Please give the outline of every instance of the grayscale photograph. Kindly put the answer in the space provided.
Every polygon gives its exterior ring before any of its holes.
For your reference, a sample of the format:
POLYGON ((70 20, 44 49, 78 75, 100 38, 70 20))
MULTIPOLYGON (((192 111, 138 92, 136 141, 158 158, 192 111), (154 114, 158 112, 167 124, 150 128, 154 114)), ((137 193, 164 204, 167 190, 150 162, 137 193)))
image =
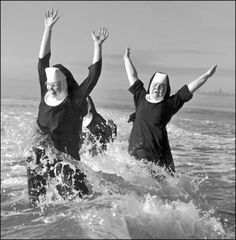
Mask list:
POLYGON ((1 239, 235 239, 235 1, 1 1, 1 239))

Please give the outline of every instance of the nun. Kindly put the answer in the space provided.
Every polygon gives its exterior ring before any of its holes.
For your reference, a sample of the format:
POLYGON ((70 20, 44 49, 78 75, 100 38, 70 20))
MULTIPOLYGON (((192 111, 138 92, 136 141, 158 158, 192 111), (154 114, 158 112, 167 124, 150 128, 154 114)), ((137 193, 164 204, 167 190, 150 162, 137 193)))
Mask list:
POLYGON ((79 150, 81 146, 81 135, 83 118, 86 114, 86 99, 97 84, 101 72, 102 64, 102 45, 108 36, 108 30, 102 27, 96 35, 93 31, 92 36, 94 44, 94 50, 93 61, 89 68, 89 72, 87 78, 79 85, 74 78, 72 74, 66 67, 61 64, 50 66, 51 48, 51 38, 53 26, 59 20, 58 13, 53 10, 46 12, 45 16, 44 31, 41 43, 38 62, 38 71, 41 95, 37 119, 37 130, 36 128, 37 137, 34 137, 34 142, 32 146, 33 155, 27 158, 28 187, 30 202, 33 204, 38 203, 40 195, 45 195, 47 187, 47 179, 61 172, 64 177, 65 183, 65 187, 60 185, 57 186, 59 193, 63 196, 68 195, 72 188, 76 189, 81 197, 89 192, 85 182, 86 175, 78 168, 73 169, 68 165, 63 165, 62 158, 58 157, 53 159, 48 156, 48 148, 53 147, 59 153, 63 153, 80 162, 79 150), (53 167, 57 166, 56 172, 53 167))
POLYGON ((175 115, 183 106, 187 102, 192 99, 193 93, 205 83, 216 71, 216 65, 211 68, 207 72, 188 84, 183 85, 175 94, 171 95, 171 89, 168 74, 161 72, 155 72, 150 80, 147 91, 145 90, 143 82, 139 78, 136 70, 131 60, 130 55, 131 49, 127 46, 124 57, 124 62, 127 75, 130 85, 129 91, 133 94, 133 98, 135 107, 135 112, 130 115, 128 122, 132 122, 133 124, 129 140, 128 152, 138 160, 144 159, 152 162, 162 167, 172 174, 175 172, 175 167, 168 138, 168 135, 166 127, 173 115, 175 115))
POLYGON ((96 109, 93 101, 90 95, 86 98, 87 104, 87 112, 83 119, 82 128, 82 142, 88 147, 88 149, 91 155, 94 156, 107 150, 107 145, 109 142, 113 142, 117 136, 117 126, 111 118, 107 120, 98 113, 96 109), (85 144, 87 142, 89 144, 85 144))

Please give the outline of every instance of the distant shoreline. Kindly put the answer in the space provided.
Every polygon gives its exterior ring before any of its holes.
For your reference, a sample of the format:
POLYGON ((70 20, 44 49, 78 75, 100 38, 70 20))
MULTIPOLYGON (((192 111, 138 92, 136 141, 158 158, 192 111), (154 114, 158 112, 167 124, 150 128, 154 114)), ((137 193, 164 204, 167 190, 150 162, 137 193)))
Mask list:
POLYGON ((231 96, 229 97, 235 96, 235 93, 220 92, 214 92, 216 91, 211 92, 207 92, 201 91, 203 92, 196 92, 196 94, 201 95, 217 96, 231 96))
MULTIPOLYGON (((193 95, 193 99, 185 104, 183 108, 188 109, 192 108, 196 109, 213 110, 213 111, 228 112, 235 113, 235 94, 216 93, 212 92, 213 93, 207 92, 199 92, 193 95)), ((94 101, 97 108, 103 108, 118 109, 128 111, 134 111, 134 107, 132 99, 129 99, 121 94, 118 96, 106 97, 106 98, 99 96, 94 97, 94 101), (124 96, 122 97, 119 96, 124 96)), ((31 105, 38 106, 40 102, 39 98, 24 97, 22 98, 18 97, 14 98, 10 97, 8 98, 4 97, 6 98, 1 98, 1 105, 25 105, 29 104, 31 105)))
MULTIPOLYGON (((196 91, 195 93, 196 95, 200 95, 217 96, 227 96, 231 97, 235 96, 235 93, 231 93, 222 91, 223 90, 219 90, 217 91, 196 91)), ((39 97, 33 97, 27 96, 29 97, 23 96, 5 96, 1 96, 1 99, 12 99, 29 100, 39 100, 39 97)), ((127 90, 123 89, 117 89, 119 90, 115 90, 115 91, 120 93, 121 94, 123 93, 121 92, 127 93, 127 90)), ((172 92, 173 93, 177 92, 178 88, 177 90, 173 89, 172 92)), ((114 91, 114 89, 109 90, 113 92, 115 92, 114 91)))

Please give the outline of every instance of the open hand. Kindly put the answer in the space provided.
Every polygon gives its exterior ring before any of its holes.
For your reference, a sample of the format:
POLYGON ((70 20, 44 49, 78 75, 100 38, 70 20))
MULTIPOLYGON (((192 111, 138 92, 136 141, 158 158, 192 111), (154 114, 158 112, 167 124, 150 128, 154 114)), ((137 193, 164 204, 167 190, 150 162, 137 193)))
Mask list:
POLYGON ((215 72, 216 71, 217 65, 215 65, 209 69, 206 74, 208 77, 208 78, 212 76, 215 72))
POLYGON ((124 60, 126 58, 130 58, 130 55, 131 49, 129 45, 126 49, 124 56, 124 60))
POLYGON ((97 35, 96 35, 93 30, 92 35, 92 37, 95 43, 99 44, 99 45, 103 43, 109 35, 109 33, 107 29, 103 27, 104 28, 100 28, 99 31, 97 35))
POLYGON ((50 10, 52 11, 47 11, 45 14, 45 27, 52 28, 55 23, 56 23, 59 18, 57 15, 58 11, 58 9, 55 13, 53 9, 50 10))

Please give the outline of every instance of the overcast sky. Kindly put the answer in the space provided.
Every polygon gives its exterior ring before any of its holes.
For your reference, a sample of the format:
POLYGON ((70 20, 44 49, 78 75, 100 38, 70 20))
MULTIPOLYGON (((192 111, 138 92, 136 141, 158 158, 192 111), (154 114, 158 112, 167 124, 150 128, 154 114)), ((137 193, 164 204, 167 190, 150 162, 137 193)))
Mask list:
POLYGON ((92 63, 93 49, 93 41, 90 34, 93 30, 97 31, 100 26, 106 26, 111 34, 103 46, 103 67, 101 76, 95 90, 96 94, 105 96, 111 92, 125 90, 129 87, 123 62, 123 56, 126 46, 130 44, 132 58, 140 79, 147 85, 150 78, 155 71, 160 71, 168 73, 172 89, 176 90, 184 84, 193 80, 209 69, 212 65, 217 64, 218 68, 216 74, 202 87, 200 91, 217 91, 221 89, 226 92, 235 93, 235 1, 144 1, 57 1, 1 1, 1 97, 39 97, 39 88, 37 70, 37 63, 40 44, 44 28, 44 12, 51 8, 58 9, 60 18, 58 22, 54 25, 52 39, 52 53, 51 64, 61 63, 70 69, 77 81, 81 83, 88 73, 88 66, 92 63))

